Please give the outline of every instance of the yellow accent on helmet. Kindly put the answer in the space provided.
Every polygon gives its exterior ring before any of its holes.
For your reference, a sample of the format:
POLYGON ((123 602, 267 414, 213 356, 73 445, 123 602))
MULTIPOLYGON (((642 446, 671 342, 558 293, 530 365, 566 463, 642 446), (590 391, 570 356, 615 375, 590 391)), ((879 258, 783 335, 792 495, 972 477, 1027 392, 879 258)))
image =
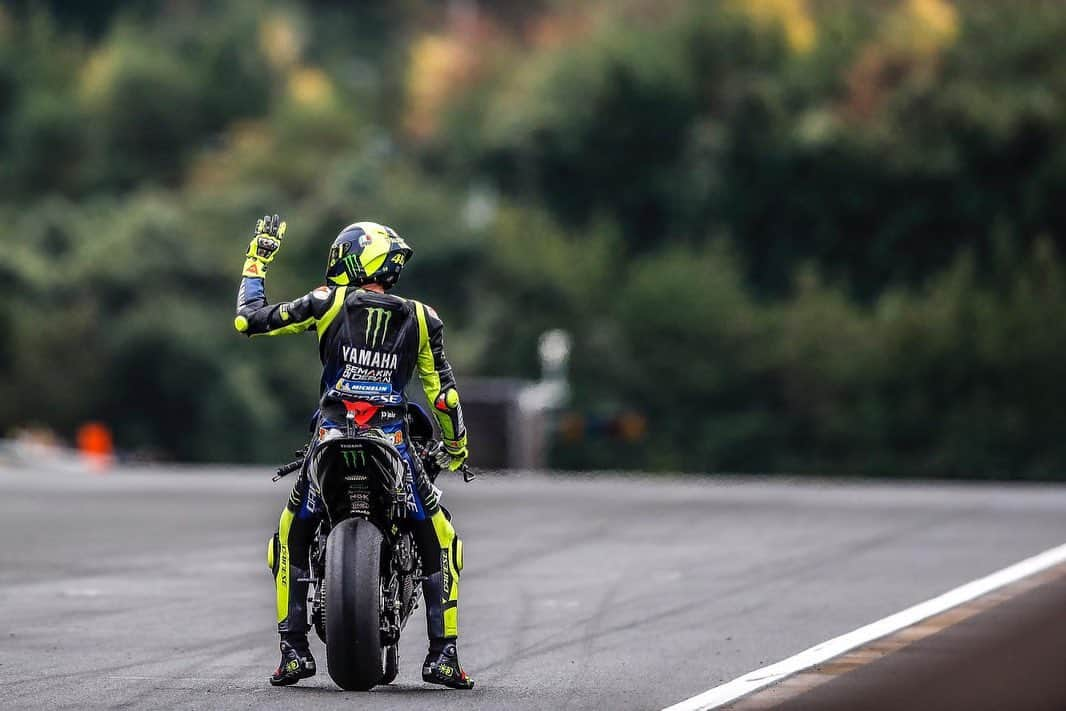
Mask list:
POLYGON ((389 286, 395 282, 413 251, 391 228, 374 222, 356 222, 344 228, 334 241, 328 258, 326 276, 329 282, 336 285, 359 285, 371 282, 376 282, 389 286))
POLYGON ((354 227, 361 228, 370 240, 359 255, 359 260, 368 275, 372 274, 382 265, 392 246, 391 239, 385 227, 377 223, 368 222, 355 223, 354 227))

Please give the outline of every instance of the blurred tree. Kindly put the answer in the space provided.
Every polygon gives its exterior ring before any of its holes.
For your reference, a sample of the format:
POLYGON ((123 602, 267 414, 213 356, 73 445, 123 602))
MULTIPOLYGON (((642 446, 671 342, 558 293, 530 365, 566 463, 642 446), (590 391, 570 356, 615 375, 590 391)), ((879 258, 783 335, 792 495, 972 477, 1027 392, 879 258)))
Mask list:
POLYGON ((553 453, 557 465, 588 468, 779 470, 897 475, 1054 477, 1066 470, 1062 407, 1065 208, 1057 193, 1066 182, 1066 57, 1058 48, 1066 27, 1066 5, 1036 0, 1022 9, 993 0, 780 0, 473 3, 189 2, 9 3, 0 9, 0 385, 0 432, 30 422, 47 423, 69 437, 85 419, 111 424, 119 447, 183 459, 279 459, 301 441, 318 385, 314 338, 273 339, 250 348, 231 328, 231 310, 242 251, 256 215, 282 211, 291 223, 288 242, 268 284, 271 299, 293 298, 321 282, 325 249, 339 229, 358 218, 386 221, 411 241, 416 253, 399 291, 434 304, 448 323, 448 351, 463 373, 537 377, 537 337, 551 327, 574 334, 570 376, 582 437, 560 438, 553 453), (261 452, 243 446, 246 430, 264 443, 261 452))

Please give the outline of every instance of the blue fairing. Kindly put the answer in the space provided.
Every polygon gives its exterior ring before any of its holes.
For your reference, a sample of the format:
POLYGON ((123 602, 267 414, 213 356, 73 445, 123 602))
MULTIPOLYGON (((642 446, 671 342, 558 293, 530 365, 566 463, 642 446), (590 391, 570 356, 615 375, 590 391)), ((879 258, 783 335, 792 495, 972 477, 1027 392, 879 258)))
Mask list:
MULTIPOLYGON (((416 521, 426 520, 426 513, 413 481, 414 462, 412 460, 405 440, 394 446, 403 458, 406 466, 405 484, 407 497, 407 514, 416 521)), ((394 434, 404 431, 404 423, 401 419, 393 424, 382 427, 382 430, 388 434, 394 434)))

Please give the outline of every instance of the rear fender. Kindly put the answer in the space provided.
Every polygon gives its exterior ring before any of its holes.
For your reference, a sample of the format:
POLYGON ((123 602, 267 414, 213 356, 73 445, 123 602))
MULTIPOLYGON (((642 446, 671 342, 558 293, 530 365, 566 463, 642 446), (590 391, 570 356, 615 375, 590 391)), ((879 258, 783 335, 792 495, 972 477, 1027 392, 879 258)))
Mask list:
POLYGON ((305 462, 305 467, 312 485, 316 487, 326 506, 332 525, 337 525, 331 499, 340 490, 349 486, 352 477, 365 477, 371 490, 384 493, 392 505, 403 505, 405 493, 406 464, 398 451, 391 443, 374 436, 343 436, 330 439, 316 444, 305 462))

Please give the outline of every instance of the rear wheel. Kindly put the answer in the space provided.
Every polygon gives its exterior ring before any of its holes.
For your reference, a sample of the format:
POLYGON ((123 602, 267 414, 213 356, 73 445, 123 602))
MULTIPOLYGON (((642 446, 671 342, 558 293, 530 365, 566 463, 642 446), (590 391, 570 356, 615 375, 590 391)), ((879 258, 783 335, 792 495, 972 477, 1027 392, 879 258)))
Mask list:
POLYGON ((332 530, 327 541, 325 572, 325 624, 328 673, 335 683, 345 690, 367 690, 381 682, 384 674, 380 622, 381 598, 380 565, 383 536, 377 527, 365 519, 354 518, 343 521, 332 530))

